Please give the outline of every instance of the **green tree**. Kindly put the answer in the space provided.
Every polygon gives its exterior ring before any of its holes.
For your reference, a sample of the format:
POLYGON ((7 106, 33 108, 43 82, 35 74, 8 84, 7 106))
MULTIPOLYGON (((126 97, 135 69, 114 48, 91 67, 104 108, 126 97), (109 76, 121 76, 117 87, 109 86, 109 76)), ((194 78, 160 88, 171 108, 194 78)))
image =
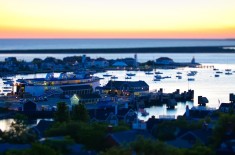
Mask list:
POLYGON ((48 146, 42 144, 36 143, 34 144, 32 144, 32 148, 25 150, 16 151, 16 150, 7 151, 6 154, 7 155, 56 155, 60 154, 58 153, 53 149, 48 146))
POLYGON ((61 122, 65 122, 69 121, 69 110, 65 102, 61 102, 57 103, 57 111, 55 113, 55 121, 61 122))
POLYGON ((84 105, 82 104, 77 104, 79 105, 74 105, 72 109, 72 119, 74 120, 78 120, 84 122, 88 122, 89 118, 88 112, 84 105))
POLYGON ((235 114, 221 114, 218 121, 217 122, 215 128, 213 132, 213 135, 212 140, 214 144, 214 147, 218 147, 222 141, 229 137, 229 136, 234 134, 235 132, 235 114))
POLYGON ((131 150, 126 149, 128 148, 120 147, 113 147, 109 149, 104 152, 101 152, 100 155, 128 155, 132 154, 131 150))
POLYGON ((74 142, 70 137, 66 137, 62 140, 47 140, 45 141, 45 145, 53 149, 62 154, 68 154, 69 152, 69 145, 73 144, 74 142))

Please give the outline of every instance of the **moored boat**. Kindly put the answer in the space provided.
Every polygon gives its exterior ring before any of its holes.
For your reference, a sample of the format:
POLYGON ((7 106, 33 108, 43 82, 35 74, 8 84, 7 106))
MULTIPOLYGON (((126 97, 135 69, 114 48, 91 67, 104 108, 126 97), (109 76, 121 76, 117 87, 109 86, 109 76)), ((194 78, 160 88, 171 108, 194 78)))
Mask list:
POLYGON ((133 73, 126 73, 127 76, 135 76, 137 74, 133 73))

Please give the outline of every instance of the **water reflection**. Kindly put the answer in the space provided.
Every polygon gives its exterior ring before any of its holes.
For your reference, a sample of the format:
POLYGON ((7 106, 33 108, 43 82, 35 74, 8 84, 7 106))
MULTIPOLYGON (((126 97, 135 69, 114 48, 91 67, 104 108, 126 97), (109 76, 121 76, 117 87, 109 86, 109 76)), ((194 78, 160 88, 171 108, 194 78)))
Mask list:
POLYGON ((193 107, 193 102, 188 101, 186 102, 178 102, 176 107, 174 108, 176 109, 167 109, 166 105, 160 106, 153 106, 149 108, 145 108, 146 110, 149 114, 148 116, 142 116, 141 113, 138 113, 138 118, 141 120, 147 121, 150 117, 155 116, 155 118, 159 118, 159 115, 175 115, 173 116, 183 115, 185 112, 186 107, 188 104, 189 108, 193 107))
POLYGON ((3 119, 5 120, 0 120, 0 130, 4 131, 8 131, 10 128, 10 126, 13 121, 13 119, 3 119))

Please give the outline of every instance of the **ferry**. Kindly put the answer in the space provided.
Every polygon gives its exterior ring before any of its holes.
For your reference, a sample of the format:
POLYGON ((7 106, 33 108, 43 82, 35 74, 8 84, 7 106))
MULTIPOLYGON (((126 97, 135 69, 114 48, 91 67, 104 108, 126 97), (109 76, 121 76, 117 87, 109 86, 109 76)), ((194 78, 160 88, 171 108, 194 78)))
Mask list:
POLYGON ((44 95, 45 92, 49 90, 51 90, 54 92, 61 92, 62 90, 61 88, 63 87, 72 86, 91 85, 94 91, 96 87, 100 85, 100 78, 98 77, 93 76, 90 74, 86 72, 80 72, 78 73, 60 73, 59 77, 55 77, 54 74, 55 73, 48 73, 45 78, 41 78, 23 79, 18 79, 14 85, 16 92, 25 92, 29 93, 34 96, 39 96, 44 95))

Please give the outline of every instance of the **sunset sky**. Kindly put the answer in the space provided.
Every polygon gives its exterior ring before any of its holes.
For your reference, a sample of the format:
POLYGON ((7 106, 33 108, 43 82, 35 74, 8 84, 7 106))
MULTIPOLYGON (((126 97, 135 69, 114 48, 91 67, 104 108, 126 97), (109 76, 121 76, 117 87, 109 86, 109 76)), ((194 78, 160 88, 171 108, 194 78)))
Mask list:
POLYGON ((235 38, 235 0, 0 0, 0 38, 235 38))

